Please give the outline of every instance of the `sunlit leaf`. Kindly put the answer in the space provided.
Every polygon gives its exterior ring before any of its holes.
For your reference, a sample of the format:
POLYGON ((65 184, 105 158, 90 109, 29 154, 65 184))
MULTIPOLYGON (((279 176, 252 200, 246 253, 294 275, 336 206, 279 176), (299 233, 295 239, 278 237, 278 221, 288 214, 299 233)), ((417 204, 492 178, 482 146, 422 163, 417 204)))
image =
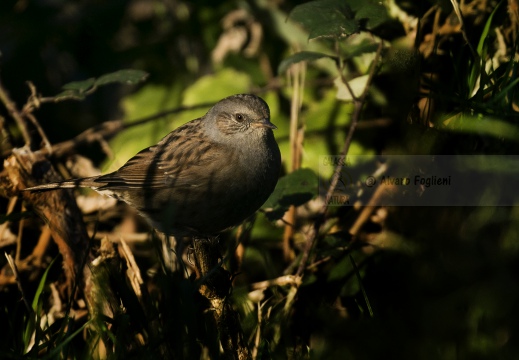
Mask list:
MULTIPOLYGON (((368 80, 370 75, 363 75, 349 81, 348 82, 350 89, 354 92, 355 97, 359 97, 362 93, 367 85, 368 80)), ((353 98, 351 92, 345 84, 340 77, 335 79, 334 84, 337 88, 337 92, 336 96, 338 100, 351 101, 353 98)))
POLYGON ((244 72, 240 72, 230 68, 225 68, 213 74, 203 76, 200 78, 184 92, 183 101, 184 105, 190 105, 208 102, 216 102, 228 96, 240 93, 248 92, 252 83, 250 75, 244 72))
POLYGON ((380 25, 389 19, 388 13, 385 6, 376 1, 356 0, 319 0, 309 2, 295 7, 290 16, 293 20, 302 24, 309 32, 309 39, 321 37, 346 37, 363 29, 372 29, 380 25))

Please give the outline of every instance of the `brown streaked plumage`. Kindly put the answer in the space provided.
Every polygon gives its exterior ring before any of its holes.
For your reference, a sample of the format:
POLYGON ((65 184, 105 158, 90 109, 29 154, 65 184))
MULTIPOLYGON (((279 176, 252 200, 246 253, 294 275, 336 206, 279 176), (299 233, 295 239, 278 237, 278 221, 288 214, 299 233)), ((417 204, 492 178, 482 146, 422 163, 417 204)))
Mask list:
POLYGON ((118 170, 110 174, 37 186, 25 190, 38 191, 64 188, 89 187, 101 193, 120 199, 135 208, 159 230, 172 235, 211 236, 240 223, 255 212, 266 200, 276 185, 281 165, 280 152, 271 130, 277 128, 271 123, 268 105, 258 96, 242 94, 228 97, 215 104, 203 117, 190 121, 168 134, 157 144, 139 152, 118 170))

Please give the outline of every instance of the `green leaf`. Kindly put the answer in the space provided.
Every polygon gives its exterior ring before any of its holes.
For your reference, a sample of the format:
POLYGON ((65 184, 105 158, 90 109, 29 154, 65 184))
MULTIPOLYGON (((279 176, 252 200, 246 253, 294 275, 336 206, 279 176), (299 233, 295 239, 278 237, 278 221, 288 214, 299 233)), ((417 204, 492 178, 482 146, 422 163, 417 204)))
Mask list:
POLYGON ((369 2, 363 1, 362 7, 357 11, 355 15, 355 19, 360 21, 362 20, 366 20, 364 27, 369 30, 373 29, 380 25, 389 19, 388 15, 387 10, 384 6, 379 3, 375 2, 369 2))
POLYGON ((96 80, 95 83, 96 86, 100 86, 112 83, 120 83, 130 85, 134 85, 139 83, 147 79, 148 73, 140 70, 128 69, 124 69, 111 73, 103 75, 96 80))
POLYGON ((53 97, 55 101, 59 101, 69 99, 82 100, 86 98, 86 94, 82 91, 76 90, 66 90, 62 92, 53 97))
POLYGON ((267 217, 271 220, 280 219, 284 213, 291 205, 298 206, 303 204, 315 197, 318 192, 318 177, 311 169, 299 169, 283 177, 278 182, 276 188, 262 208, 265 209, 267 217))
POLYGON ((504 98, 508 96, 509 97, 514 94, 511 93, 516 87, 519 82, 519 78, 516 78, 511 82, 503 89, 500 91, 489 101, 488 106, 492 106, 495 105, 504 98))
POLYGON ((51 262, 45 271, 39 282, 37 290, 34 296, 33 302, 32 303, 32 307, 35 312, 37 311, 39 300, 40 302, 40 297, 43 292, 47 280, 48 274, 50 270, 55 262, 57 258, 56 256, 51 262))
POLYGON ((119 83, 132 85, 143 81, 148 77, 148 73, 138 70, 126 69, 103 75, 97 79, 93 78, 90 78, 86 80, 72 82, 65 84, 62 88, 65 90, 54 97, 54 101, 58 101, 68 99, 83 100, 89 92, 93 92, 94 88, 100 86, 112 83, 119 83))
MULTIPOLYGON (((375 53, 379 46, 379 44, 370 40, 366 39, 357 44, 352 44, 348 43, 348 44, 344 46, 344 51, 346 55, 346 58, 352 58, 360 56, 369 53, 375 53)), ((367 35, 370 36, 372 35, 367 35)))
POLYGON ((499 2, 490 15, 485 25, 479 40, 477 48, 477 52, 479 56, 483 58, 485 54, 484 53, 484 48, 485 42, 489 34, 493 19, 496 12, 500 6, 503 1, 499 2))
POLYGON ((53 348, 45 358, 48 359, 58 358, 58 356, 65 346, 67 346, 75 337, 83 332, 84 328, 90 325, 92 321, 93 320, 88 320, 81 326, 75 331, 62 341, 54 348, 53 348))
POLYGON ((293 64, 298 63, 302 61, 314 61, 325 57, 333 60, 337 60, 337 56, 328 55, 323 53, 308 51, 301 51, 286 58, 279 64, 278 71, 279 74, 283 73, 293 64))
POLYGON ((346 256, 344 256, 341 260, 337 262, 329 272, 327 278, 328 282, 337 281, 343 279, 345 279, 349 277, 353 269, 350 259, 346 256))
POLYGON ((94 84, 96 82, 95 78, 88 78, 90 79, 80 81, 76 81, 65 84, 62 88, 62 89, 66 90, 70 90, 81 93, 85 92, 91 88, 94 84))
POLYGON ((312 1, 295 7, 289 15, 293 20, 302 24, 309 32, 309 39, 321 37, 334 37, 338 38, 348 36, 359 31, 359 24, 354 18, 354 14, 350 7, 344 0, 321 0, 317 1, 312 1))

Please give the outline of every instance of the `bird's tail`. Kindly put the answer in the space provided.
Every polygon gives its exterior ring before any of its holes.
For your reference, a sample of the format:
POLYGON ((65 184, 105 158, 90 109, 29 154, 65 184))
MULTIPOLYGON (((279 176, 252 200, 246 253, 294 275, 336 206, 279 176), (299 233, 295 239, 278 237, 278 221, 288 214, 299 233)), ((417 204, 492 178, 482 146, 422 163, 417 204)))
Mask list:
POLYGON ((22 191, 32 191, 36 192, 53 190, 60 189, 83 188, 87 187, 95 190, 104 184, 95 181, 99 176, 92 177, 76 179, 62 181, 39 185, 27 188, 22 191))

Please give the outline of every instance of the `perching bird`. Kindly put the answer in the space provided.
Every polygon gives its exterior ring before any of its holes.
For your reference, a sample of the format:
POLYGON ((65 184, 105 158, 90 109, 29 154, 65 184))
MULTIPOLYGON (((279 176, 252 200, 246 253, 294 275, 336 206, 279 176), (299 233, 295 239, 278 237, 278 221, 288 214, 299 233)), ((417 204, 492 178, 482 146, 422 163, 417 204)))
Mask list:
POLYGON ((265 101, 254 95, 242 94, 228 97, 215 104, 203 117, 190 121, 168 134, 157 144, 139 152, 118 170, 109 174, 35 186, 25 190, 32 191, 82 187, 89 187, 100 193, 114 197, 127 203, 148 219, 153 227, 169 235, 184 236, 212 236, 239 224, 259 209, 275 188, 280 170, 281 162, 280 152, 271 130, 277 127, 270 122, 270 111, 265 101))

